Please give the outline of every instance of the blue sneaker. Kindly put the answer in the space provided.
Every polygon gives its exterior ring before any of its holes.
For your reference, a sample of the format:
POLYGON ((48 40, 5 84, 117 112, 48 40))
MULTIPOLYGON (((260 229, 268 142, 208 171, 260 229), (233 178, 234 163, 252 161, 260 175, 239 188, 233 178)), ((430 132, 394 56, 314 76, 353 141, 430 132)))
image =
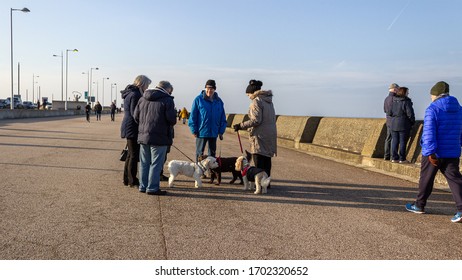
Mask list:
POLYGON ((451 220, 451 222, 455 223, 460 222, 462 221, 462 212, 457 212, 451 220))
POLYGON ((423 214, 425 213, 424 209, 417 206, 413 203, 407 203, 405 207, 406 209, 407 210, 411 212, 419 214, 423 214))

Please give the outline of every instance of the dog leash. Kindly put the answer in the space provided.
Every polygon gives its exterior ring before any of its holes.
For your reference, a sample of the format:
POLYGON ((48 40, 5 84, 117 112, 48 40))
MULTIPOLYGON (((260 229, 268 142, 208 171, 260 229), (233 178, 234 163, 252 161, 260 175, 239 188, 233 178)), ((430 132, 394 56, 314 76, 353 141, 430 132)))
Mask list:
POLYGON ((241 152, 243 155, 243 150, 240 136, 239 131, 237 131, 237 134, 239 142, 241 152))
POLYGON ((188 156, 174 145, 171 145, 176 149, 183 155, 192 162, 195 163, 197 162, 194 161, 188 156))

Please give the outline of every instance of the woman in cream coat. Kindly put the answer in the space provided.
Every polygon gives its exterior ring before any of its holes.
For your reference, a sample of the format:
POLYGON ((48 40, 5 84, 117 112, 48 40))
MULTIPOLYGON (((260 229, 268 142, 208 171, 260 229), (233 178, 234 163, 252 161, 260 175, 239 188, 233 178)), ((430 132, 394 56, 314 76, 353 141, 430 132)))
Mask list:
POLYGON ((267 172, 268 176, 271 176, 271 158, 277 154, 277 138, 276 117, 272 99, 273 95, 271 90, 260 90, 263 84, 261 81, 251 80, 246 90, 247 95, 251 101, 248 114, 249 120, 234 125, 233 127, 235 131, 242 129, 247 129, 249 132, 252 158, 256 167, 262 168, 267 172))

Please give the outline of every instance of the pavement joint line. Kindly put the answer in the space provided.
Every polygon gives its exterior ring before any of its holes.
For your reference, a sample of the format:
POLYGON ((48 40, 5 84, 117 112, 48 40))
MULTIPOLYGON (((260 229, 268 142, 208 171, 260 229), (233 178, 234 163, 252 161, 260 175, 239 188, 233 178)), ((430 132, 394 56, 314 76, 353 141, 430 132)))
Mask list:
POLYGON ((165 227, 163 220, 163 215, 161 202, 161 198, 159 197, 157 197, 158 202, 159 214, 159 219, 161 232, 163 251, 164 259, 167 260, 168 260, 168 251, 166 242, 165 231, 164 227, 165 227))

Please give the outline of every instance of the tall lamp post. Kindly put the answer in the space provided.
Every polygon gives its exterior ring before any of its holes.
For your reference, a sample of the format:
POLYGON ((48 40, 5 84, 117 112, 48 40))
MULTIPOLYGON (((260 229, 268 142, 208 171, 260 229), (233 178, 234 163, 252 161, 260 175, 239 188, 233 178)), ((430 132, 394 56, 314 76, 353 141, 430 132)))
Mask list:
POLYGON ((76 49, 66 49, 66 89, 65 106, 65 110, 67 110, 67 106, 68 92, 68 53, 69 51, 74 52, 78 52, 78 50, 76 49))
POLYGON ((61 51, 61 55, 57 55, 55 54, 52 56, 57 57, 61 57, 61 101, 63 101, 64 95, 63 85, 64 81, 64 72, 63 74, 64 64, 63 51, 61 51))
POLYGON ((90 68, 89 75, 89 99, 91 103, 92 91, 92 70, 99 70, 99 68, 97 67, 93 68, 90 68))
POLYGON ((11 98, 10 109, 13 110, 14 110, 14 87, 13 83, 14 77, 13 70, 14 72, 13 65, 13 22, 12 17, 13 11, 19 11, 26 12, 30 12, 29 8, 17 9, 10 8, 10 24, 11 44, 11 98))
POLYGON ((39 78, 39 76, 35 76, 35 74, 33 74, 33 79, 32 94, 32 100, 33 102, 35 98, 34 91, 35 85, 36 81, 35 83, 35 78, 39 78))
MULTIPOLYGON (((115 86, 117 89, 117 84, 116 83, 112 83, 111 86, 111 98, 110 99, 111 103, 115 100, 111 99, 113 98, 112 91, 113 87, 115 86)), ((117 91, 116 89, 116 93, 117 95, 117 91)))
POLYGON ((107 78, 103 78, 102 89, 102 106, 104 106, 104 80, 107 80, 105 79, 109 80, 109 77, 105 77, 107 78))

